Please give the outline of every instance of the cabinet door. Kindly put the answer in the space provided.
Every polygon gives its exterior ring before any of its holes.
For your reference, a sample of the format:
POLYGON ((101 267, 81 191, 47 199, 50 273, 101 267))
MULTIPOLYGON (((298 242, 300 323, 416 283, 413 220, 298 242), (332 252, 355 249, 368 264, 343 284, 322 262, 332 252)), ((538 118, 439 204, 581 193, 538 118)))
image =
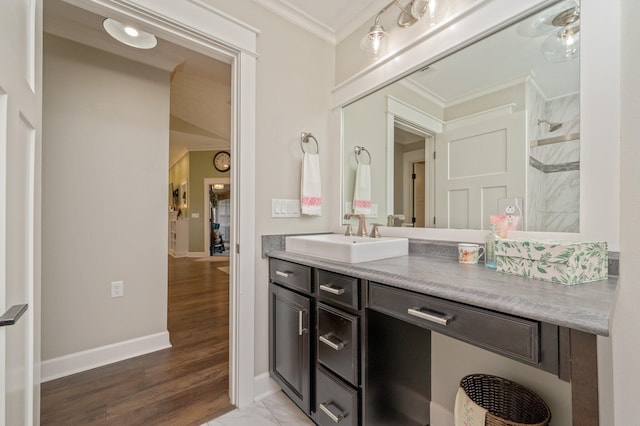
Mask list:
POLYGON ((270 333, 269 343, 270 347, 270 375, 281 387, 286 394, 309 416, 312 405, 310 391, 311 389, 310 330, 312 330, 311 317, 312 308, 310 299, 275 284, 270 283, 270 321, 269 325, 270 333))

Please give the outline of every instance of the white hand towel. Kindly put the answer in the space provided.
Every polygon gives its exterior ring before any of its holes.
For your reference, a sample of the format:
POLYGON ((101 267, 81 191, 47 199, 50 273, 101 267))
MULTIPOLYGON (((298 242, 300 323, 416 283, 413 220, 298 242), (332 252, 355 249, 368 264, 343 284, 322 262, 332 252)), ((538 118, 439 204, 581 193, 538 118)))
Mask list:
POLYGON ((321 216, 321 208, 322 204, 321 191, 321 181, 319 155, 316 153, 305 153, 303 158, 301 176, 301 210, 302 214, 313 216, 321 216))
POLYGON ((459 386, 455 401, 454 410, 455 426, 484 426, 485 424, 487 410, 478 405, 470 399, 463 389, 459 386))
POLYGON ((370 164, 358 164, 356 170, 355 184, 353 198, 353 213, 358 214, 371 214, 371 185, 370 164))

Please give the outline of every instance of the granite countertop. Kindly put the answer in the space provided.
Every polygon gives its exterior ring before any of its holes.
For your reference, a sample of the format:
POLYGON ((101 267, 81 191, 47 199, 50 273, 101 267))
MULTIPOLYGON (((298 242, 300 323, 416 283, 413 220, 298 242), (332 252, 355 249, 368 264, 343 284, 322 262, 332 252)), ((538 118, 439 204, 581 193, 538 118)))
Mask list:
POLYGON ((460 264, 456 260, 439 256, 419 254, 353 264, 340 262, 287 252, 280 249, 270 249, 265 252, 267 256, 377 282, 391 286, 466 304, 545 322, 603 336, 609 336, 610 320, 614 304, 614 297, 618 279, 613 275, 609 279, 570 286, 532 279, 528 279, 500 273, 486 268, 481 264, 472 265, 460 264))

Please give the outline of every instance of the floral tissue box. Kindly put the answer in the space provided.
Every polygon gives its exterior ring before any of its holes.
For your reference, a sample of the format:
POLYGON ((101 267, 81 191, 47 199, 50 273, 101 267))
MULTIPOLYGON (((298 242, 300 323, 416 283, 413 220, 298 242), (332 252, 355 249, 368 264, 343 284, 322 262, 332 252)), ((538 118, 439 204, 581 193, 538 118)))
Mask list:
POLYGON ((603 242, 546 241, 540 241, 513 239, 503 239, 496 242, 497 272, 507 273, 529 278, 539 279, 556 283, 571 285, 608 278, 608 260, 607 243, 603 242))

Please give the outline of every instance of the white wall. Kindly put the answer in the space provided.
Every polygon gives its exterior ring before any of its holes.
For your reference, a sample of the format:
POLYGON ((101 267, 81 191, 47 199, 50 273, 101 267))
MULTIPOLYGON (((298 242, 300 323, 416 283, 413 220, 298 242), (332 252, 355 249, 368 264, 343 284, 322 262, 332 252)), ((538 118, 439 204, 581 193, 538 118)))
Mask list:
POLYGON ((42 260, 42 361, 166 331, 167 275, 167 203, 169 115, 169 77, 167 73, 59 38, 45 35, 44 45, 43 157, 42 260), (110 298, 110 282, 124 280, 124 298, 110 298))
POLYGON ((638 394, 637 384, 640 380, 640 363, 637 356, 640 351, 640 341, 638 303, 640 299, 640 243, 640 133, 638 118, 640 112, 640 80, 637 75, 640 62, 638 51, 640 43, 640 29, 635 18, 640 14, 640 3, 635 0, 621 0, 621 31, 622 35, 621 52, 621 158, 621 264, 620 279, 612 330, 614 374, 615 416, 615 425, 630 425, 638 423, 637 409, 638 401, 638 394))
POLYGON ((268 372, 268 265, 266 260, 261 258, 261 234, 274 234, 327 231, 332 220, 337 220, 339 213, 339 199, 332 194, 339 192, 340 178, 340 144, 338 139, 330 136, 330 96, 334 83, 334 46, 307 32, 251 0, 204 0, 209 4, 258 29, 257 50, 259 57, 257 62, 256 147, 256 249, 255 318, 255 375, 259 375, 268 372), (319 142, 323 194, 323 212, 321 217, 305 217, 293 219, 271 219, 271 198, 300 199, 300 170, 302 155, 299 143, 300 133, 304 132, 312 132, 319 142))

